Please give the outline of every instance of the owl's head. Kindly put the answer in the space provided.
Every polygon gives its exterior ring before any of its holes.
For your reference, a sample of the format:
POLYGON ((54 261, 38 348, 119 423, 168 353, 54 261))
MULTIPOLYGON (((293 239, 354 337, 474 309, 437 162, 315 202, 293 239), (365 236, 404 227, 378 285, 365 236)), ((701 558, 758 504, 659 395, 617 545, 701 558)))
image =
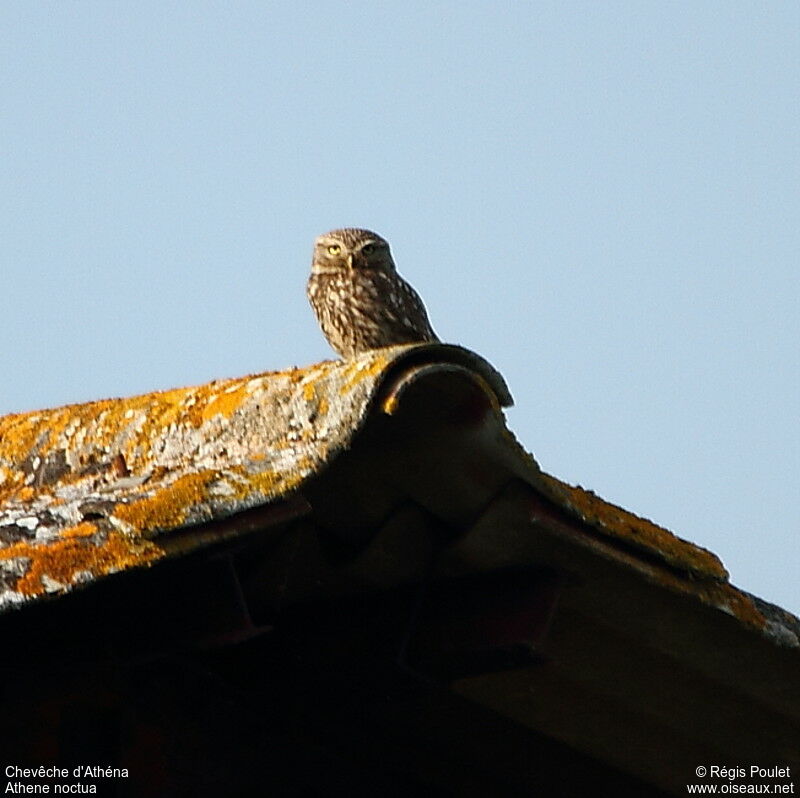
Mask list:
POLYGON ((378 269, 394 271, 395 267, 388 243, 379 235, 368 230, 353 228, 345 228, 331 231, 320 236, 315 241, 312 269, 316 273, 351 269, 378 269))

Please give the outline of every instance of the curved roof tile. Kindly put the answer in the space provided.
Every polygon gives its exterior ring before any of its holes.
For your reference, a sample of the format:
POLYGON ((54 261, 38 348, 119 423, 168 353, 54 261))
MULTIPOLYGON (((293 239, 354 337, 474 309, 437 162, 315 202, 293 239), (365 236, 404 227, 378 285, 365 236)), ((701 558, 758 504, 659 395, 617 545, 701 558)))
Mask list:
POLYGON ((421 348, 433 359, 460 363, 483 375, 503 404, 512 402, 502 378, 482 359, 459 347, 434 345, 424 347, 404 346, 375 351, 347 361, 337 361, 120 399, 110 399, 0 417, 0 606, 15 605, 44 594, 61 593, 112 572, 152 563, 167 556, 171 531, 219 519, 284 498, 346 446, 363 423, 378 386, 397 365, 413 363, 421 348))

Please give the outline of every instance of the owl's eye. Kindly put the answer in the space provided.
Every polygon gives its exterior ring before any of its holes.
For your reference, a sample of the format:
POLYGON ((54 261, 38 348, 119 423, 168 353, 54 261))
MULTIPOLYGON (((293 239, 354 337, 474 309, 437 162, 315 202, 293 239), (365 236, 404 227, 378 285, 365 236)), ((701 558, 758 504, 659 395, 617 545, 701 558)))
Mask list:
POLYGON ((327 248, 328 253, 332 255, 337 255, 341 253, 341 246, 339 245, 332 245, 327 248))
POLYGON ((376 248, 374 244, 366 244, 366 245, 362 247, 361 252, 367 255, 368 255, 374 252, 376 248))

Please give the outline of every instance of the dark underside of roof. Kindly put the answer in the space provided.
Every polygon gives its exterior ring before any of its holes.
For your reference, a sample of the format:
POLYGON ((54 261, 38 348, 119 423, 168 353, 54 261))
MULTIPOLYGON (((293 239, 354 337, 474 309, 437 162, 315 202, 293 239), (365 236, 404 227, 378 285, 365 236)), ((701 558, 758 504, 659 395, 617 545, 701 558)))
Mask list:
MULTIPOLYGON (((4 764, 125 767, 126 777, 82 780, 98 785, 98 794, 120 796, 181 795, 360 796, 685 795, 699 765, 786 766, 800 773, 800 684, 796 618, 731 586, 716 558, 648 522, 543 474, 507 431, 500 407, 510 399, 493 371, 447 347, 423 347, 391 357, 374 372, 375 381, 345 416, 353 426, 295 481, 264 499, 185 523, 144 535, 162 554, 114 573, 95 572, 87 585, 62 581, 47 595, 22 594, 20 607, 1 615, 4 764)), ((327 393, 313 401, 335 401, 342 383, 328 373, 327 393)), ((300 396, 314 393, 298 378, 300 396)), ((128 453, 125 468, 137 474, 128 453)))

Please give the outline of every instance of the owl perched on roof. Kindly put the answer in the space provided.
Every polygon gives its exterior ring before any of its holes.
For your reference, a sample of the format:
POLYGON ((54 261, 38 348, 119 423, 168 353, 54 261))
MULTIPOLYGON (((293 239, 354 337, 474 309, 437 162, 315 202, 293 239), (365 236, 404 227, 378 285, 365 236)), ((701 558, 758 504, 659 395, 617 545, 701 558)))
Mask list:
POLYGON ((318 237, 315 242, 311 274, 307 286, 307 295, 327 340, 340 356, 347 358, 371 349, 406 343, 439 341, 429 322, 423 302, 413 288, 397 273, 388 244, 382 237, 368 230, 347 228, 332 231, 318 237))

